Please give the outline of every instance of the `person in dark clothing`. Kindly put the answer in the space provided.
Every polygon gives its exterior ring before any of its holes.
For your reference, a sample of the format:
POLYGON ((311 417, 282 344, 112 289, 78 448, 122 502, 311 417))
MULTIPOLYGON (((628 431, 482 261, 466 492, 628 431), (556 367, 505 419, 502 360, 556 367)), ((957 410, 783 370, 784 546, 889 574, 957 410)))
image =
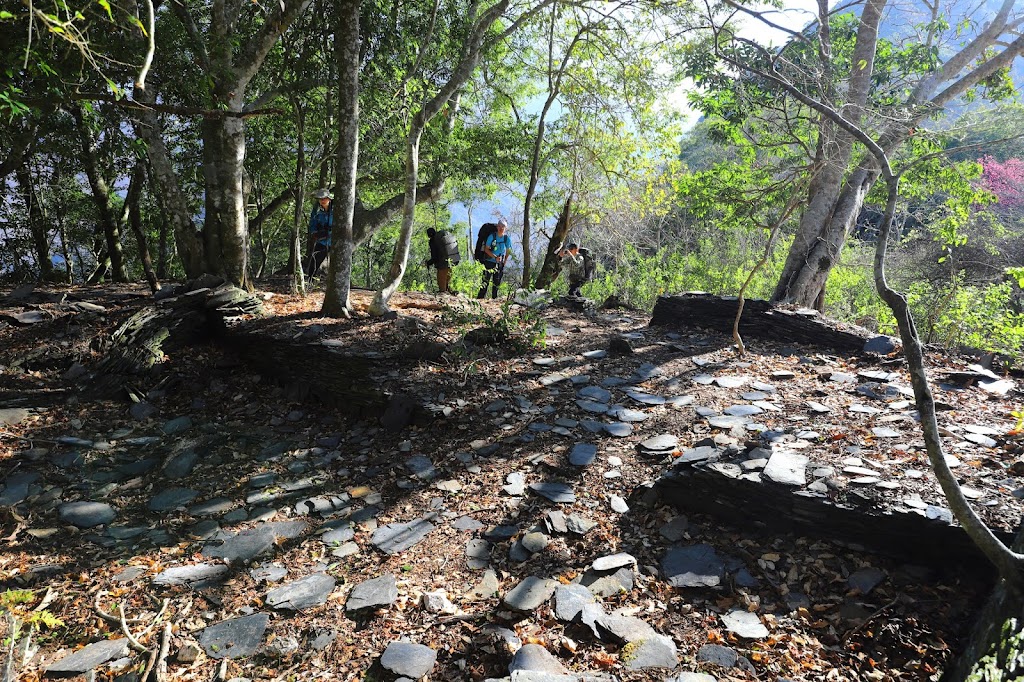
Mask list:
POLYGON ((489 283, 492 287, 492 298, 497 298, 498 292, 503 276, 505 265, 511 252, 511 240, 506 234, 507 222, 504 218, 497 223, 496 233, 487 238, 483 248, 484 256, 482 262, 484 269, 482 286, 477 295, 478 299, 485 298, 489 283))
POLYGON ((310 277, 316 276, 329 253, 331 242, 331 234, 333 223, 332 195, 325 187, 313 194, 318 203, 311 212, 308 229, 308 239, 307 250, 310 255, 307 263, 306 274, 310 277))
POLYGON ((430 258, 423 264, 428 268, 432 266, 437 267, 437 281, 440 294, 452 293, 450 289, 451 267, 459 262, 459 255, 457 241, 451 234, 443 231, 438 231, 433 228, 428 228, 427 232, 430 254, 430 258))

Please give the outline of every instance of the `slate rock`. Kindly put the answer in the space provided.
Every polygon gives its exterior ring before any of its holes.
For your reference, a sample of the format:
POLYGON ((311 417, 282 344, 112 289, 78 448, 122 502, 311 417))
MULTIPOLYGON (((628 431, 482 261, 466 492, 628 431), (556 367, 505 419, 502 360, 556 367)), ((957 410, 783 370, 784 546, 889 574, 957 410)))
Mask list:
POLYGON ((642 411, 627 408, 621 405, 613 405, 608 410, 608 415, 621 421, 627 423, 637 423, 645 421, 650 416, 642 411))
POLYGON ((579 535, 584 535, 595 528, 598 524, 597 522, 574 513, 566 517, 566 525, 568 532, 579 535))
POLYGON ((590 443, 576 443, 573 447, 569 454, 569 463, 573 465, 582 467, 590 465, 595 459, 597 452, 597 446, 590 443))
POLYGON ((195 505, 189 508, 188 513, 193 516, 200 517, 226 513, 235 507, 235 502, 228 498, 215 498, 195 505))
POLYGON ((271 564, 264 565, 255 567, 249 570, 249 575, 257 582, 275 583, 285 578, 287 574, 287 569, 282 566, 271 564))
POLYGON ((424 539, 435 527, 431 521, 437 517, 433 513, 409 522, 388 524, 377 529, 372 535, 371 542, 380 550, 387 554, 392 555, 406 550, 414 546, 424 539))
POLYGON ((715 587, 720 584, 726 572, 725 562, 718 556, 715 547, 702 543, 696 545, 671 547, 662 558, 661 572, 672 587, 715 587))
POLYGON ((520 541, 524 549, 532 554, 539 552, 546 548, 550 542, 550 537, 540 532, 531 532, 524 535, 520 541))
POLYGON ((656 633, 641 640, 631 642, 620 652, 620 660, 627 670, 644 670, 652 668, 675 668, 679 663, 677 648, 673 640, 669 637, 656 633))
POLYGON ((427 646, 407 641, 392 641, 383 653, 380 660, 381 666, 394 674, 416 680, 426 676, 433 668, 436 662, 437 652, 427 646))
POLYGON ((608 403, 611 399, 611 392, 606 389, 599 386, 587 386, 577 391, 577 396, 582 399, 590 401, 595 401, 599 403, 608 403))
POLYGON ((221 564, 213 564, 201 563, 193 565, 173 567, 165 570, 153 577, 152 581, 153 585, 167 586, 188 584, 211 581, 227 573, 228 566, 221 564))
POLYGON ((550 579, 531 576, 522 581, 503 596, 503 602, 507 607, 517 611, 526 612, 531 612, 537 609, 551 598, 558 583, 550 579))
MULTIPOLYGON (((674 676, 665 680, 665 682, 718 682, 714 676, 704 673, 686 672, 682 672, 674 676)), ((781 677, 779 681, 781 682, 781 677)))
POLYGON ((29 410, 21 408, 5 408, 0 410, 0 426, 13 426, 27 419, 31 414, 29 410))
POLYGON ((856 589, 863 595, 867 595, 879 584, 885 579, 885 573, 880 569, 873 567, 866 567, 851 574, 848 578, 848 584, 851 589, 856 589))
POLYGON ((668 401, 665 397, 658 395, 650 394, 640 391, 630 389, 625 392, 633 400, 642 404, 655 406, 664 404, 668 401))
POLYGON ((198 490, 180 487, 173 487, 164 490, 152 497, 148 505, 150 510, 156 512, 164 512, 169 511, 186 506, 196 498, 199 494, 198 490))
POLYGON ((596 598, 587 587, 579 584, 557 585, 554 594, 554 612, 557 619, 564 622, 572 622, 579 616, 586 604, 592 604, 596 602, 596 598))
POLYGON ((91 644, 60 659, 46 668, 46 676, 67 677, 84 674, 109 661, 127 656, 129 652, 128 641, 125 637, 111 640, 103 640, 91 644))
POLYGON ((398 594, 396 579, 393 574, 387 574, 360 583, 351 590, 345 605, 346 612, 352 613, 368 609, 374 609, 389 606, 397 600, 398 594))
POLYGON ((309 642, 309 647, 316 651, 321 651, 327 648, 337 638, 338 633, 335 629, 315 629, 309 642))
POLYGON ((282 585, 269 591, 266 596, 265 603, 272 608, 282 610, 300 611, 326 602, 336 583, 335 578, 323 573, 316 573, 282 585))
POLYGON ((222 558, 230 562, 239 561, 247 563, 259 556, 276 548, 278 541, 284 539, 292 539, 302 534, 308 526, 302 521, 266 522, 254 528, 234 533, 222 531, 203 547, 202 554, 205 556, 222 558))
POLYGON ((630 424, 622 422, 613 422, 603 425, 605 432, 614 437, 627 437, 632 434, 633 430, 632 426, 630 424))
POLYGON ((7 506, 13 506, 21 503, 29 496, 30 490, 30 486, 38 480, 39 476, 36 472, 21 472, 10 475, 4 482, 4 485, 0 494, 0 507, 7 506))
POLYGON ((762 472, 762 476, 773 482, 785 485, 802 486, 806 484, 806 467, 809 461, 808 457, 788 450, 777 450, 770 457, 768 463, 762 472))
POLYGON ((870 338, 866 341, 863 348, 864 352, 873 353, 881 355, 888 355, 896 351, 898 347, 897 342, 894 338, 888 336, 881 335, 870 338))
POLYGON ((768 629, 763 625, 757 615, 748 611, 739 609, 735 609, 721 616, 722 621, 726 629, 740 637, 751 639, 759 639, 767 637, 769 633, 768 629))
POLYGON ((561 674, 566 674, 568 670, 544 647, 537 644, 526 644, 517 651, 508 667, 511 674, 517 671, 528 671, 561 674))
POLYGON ((674 451, 678 444, 678 438, 671 434, 661 434, 647 439, 639 443, 637 447, 643 451, 654 453, 666 453, 674 451))
POLYGON ((699 662, 710 663, 725 668, 730 668, 736 665, 739 658, 738 653, 732 649, 728 647, 716 644, 707 644, 702 646, 698 650, 696 657, 699 662))
POLYGON ((592 570, 597 571, 605 571, 614 570, 628 566, 636 566, 637 562, 636 558, 630 554, 622 552, 617 554, 600 557, 593 562, 591 566, 592 570))
POLYGON ((259 613, 220 622, 203 630, 199 637, 199 644, 211 658, 219 659, 226 658, 233 659, 251 656, 261 644, 269 619, 269 614, 259 613))
POLYGON ((606 413, 609 408, 607 404, 591 400, 581 399, 576 399, 575 402, 578 407, 586 412, 599 415, 606 413))
POLYGON ((659 534, 670 542, 677 542, 683 538, 685 533, 688 529, 688 520, 686 516, 679 515, 675 517, 660 527, 659 534))
POLYGON ((484 572, 480 581, 466 593, 465 598, 471 601, 478 601, 495 597, 500 587, 496 574, 493 570, 489 569, 484 572))
POLYGON ((172 480, 180 479, 191 473, 199 461, 200 457, 199 453, 191 449, 180 453, 171 458, 163 467, 163 472, 166 477, 172 480))
POLYGON ((63 521, 79 528, 90 528, 109 523, 116 518, 116 512, 109 504, 97 502, 81 501, 62 504, 58 509, 59 518, 63 521))
POLYGON ((589 570, 580 578, 580 584, 588 588, 594 595, 606 598, 615 597, 632 591, 635 584, 635 574, 631 568, 620 568, 612 572, 606 572, 589 570))
POLYGON ((177 417, 179 418, 172 419, 164 423, 162 430, 165 435, 176 435, 185 432, 192 428, 193 424, 191 417, 187 416, 177 417))
POLYGON ((542 482, 532 484, 528 487, 535 493, 557 504, 570 504, 575 503, 576 499, 572 486, 564 483, 554 482, 542 482))

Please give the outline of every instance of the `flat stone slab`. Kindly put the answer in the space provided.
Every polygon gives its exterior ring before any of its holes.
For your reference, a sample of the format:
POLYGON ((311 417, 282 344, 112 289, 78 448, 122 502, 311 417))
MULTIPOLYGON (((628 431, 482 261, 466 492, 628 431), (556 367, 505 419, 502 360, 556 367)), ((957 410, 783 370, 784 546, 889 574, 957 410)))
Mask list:
POLYGON ((628 670, 644 670, 654 668, 675 668, 679 663, 677 648, 673 640, 669 637, 656 633, 648 637, 629 643, 620 654, 620 660, 628 670))
POLYGON ((587 386, 577 391, 577 396, 585 400, 594 401, 601 403, 608 403, 611 398, 611 392, 606 389, 599 386, 587 386))
POLYGON ((437 517, 433 514, 429 514, 421 518, 405 523, 394 523, 383 526, 374 531, 371 541, 377 548, 389 555, 404 551, 414 546, 424 539, 435 527, 431 521, 437 517))
POLYGON ((678 438, 670 434, 660 434, 647 439, 638 444, 638 448, 645 451, 659 453, 664 453, 674 451, 678 444, 678 438))
POLYGON ((230 562, 239 561, 246 563, 274 549, 279 540, 295 538, 302 534, 308 527, 304 521, 284 521, 282 522, 268 522, 254 528, 235 533, 225 532, 218 533, 204 547, 202 551, 203 556, 222 558, 230 562))
POLYGON ((550 599, 558 585, 556 581, 550 579, 531 576, 525 579, 517 585, 504 596, 503 603, 511 609, 523 612, 532 612, 550 599))
POLYGON ((715 547, 702 543, 697 545, 671 547, 663 557, 661 568, 665 579, 674 587, 715 587, 720 584, 726 572, 725 562, 718 556, 715 547))
POLYGON ((621 405, 614 405, 608 409, 608 415, 621 421, 621 422, 632 423, 644 422, 650 416, 643 411, 627 408, 621 405))
POLYGON ((525 671, 563 675, 568 672, 561 662, 542 646, 537 644, 527 644, 518 649, 509 666, 510 673, 525 671))
POLYGON ((398 598, 398 592, 395 575, 391 574, 386 574, 377 578, 365 581, 355 586, 349 595, 345 606, 346 612, 352 613, 368 609, 374 609, 389 606, 398 598))
POLYGON ((557 504, 570 504, 575 503, 576 497, 572 486, 564 483, 554 482, 540 482, 529 485, 529 488, 537 494, 557 504))
POLYGON ((125 637, 111 640, 104 640, 90 644, 79 650, 64 657, 47 667, 45 672, 46 676, 67 677, 81 675, 109 661, 127 656, 129 652, 128 641, 125 637))
POLYGON ((744 427, 751 421, 749 418, 740 416, 721 415, 717 416, 712 416, 707 418, 708 424, 713 427, 723 429, 731 429, 735 427, 744 427))
POLYGON ((558 585, 554 592, 554 612, 557 619, 564 622, 573 622, 580 614, 586 605, 596 603, 596 598, 588 588, 579 584, 569 584, 567 585, 558 585))
POLYGON ((642 404, 655 406, 664 404, 668 401, 665 397, 658 395, 650 394, 631 389, 626 391, 626 395, 635 401, 642 404))
POLYGON ((153 577, 152 581, 153 585, 167 586, 188 584, 213 580, 227 573, 228 565, 201 563, 193 565, 173 567, 165 570, 153 577))
POLYGON ((591 567, 594 571, 607 571, 616 570, 623 567, 637 565, 637 559, 632 555, 624 552, 598 558, 593 563, 591 567))
POLYGON ((11 506, 19 504, 27 498, 30 491, 30 487, 40 476, 34 472, 20 472, 10 476, 3 482, 4 484, 0 493, 0 507, 5 506, 11 506))
POLYGON ((801 486, 806 485, 806 468, 809 461, 808 456, 785 450, 778 450, 773 453, 763 471, 762 476, 774 482, 786 485, 801 486))
POLYGON ((160 512, 170 511, 182 507, 186 506, 199 496, 199 491, 190 488, 174 487, 165 490, 159 493, 150 500, 148 506, 151 511, 160 512))
POLYGON ((605 432, 614 437, 627 437, 632 434, 633 428, 630 424, 622 422, 614 422, 603 425, 605 432))
POLYGON ((265 603, 272 608, 282 610, 300 611, 326 602, 328 597, 335 587, 336 581, 334 577, 323 573, 316 573, 282 585, 269 591, 266 596, 265 603))
POLYGON ((581 399, 576 399, 575 402, 578 407, 586 412, 593 414, 598 414, 598 415, 606 413, 609 409, 607 404, 591 400, 581 399))
POLYGON ((598 449, 596 445, 589 443, 576 443, 573 447, 569 454, 569 463, 575 466, 588 466, 595 460, 598 449))
POLYGON ((4 409, 0 409, 0 426, 10 426, 18 424, 28 418, 31 414, 29 410, 21 408, 6 408, 4 409))
POLYGON ((433 668, 436 662, 437 652, 429 647, 424 645, 406 641, 394 641, 388 645, 380 659, 381 666, 398 676, 412 680, 417 680, 427 675, 433 668))
POLYGON ((109 504, 97 502, 81 501, 63 504, 58 509, 58 514, 61 520, 79 528, 90 528, 109 523, 116 518, 116 512, 109 504))
POLYGON ((251 615, 220 622, 203 630, 199 637, 199 643, 209 657, 216 659, 235 659, 251 656, 261 644, 269 619, 269 613, 258 613, 251 615))
POLYGON ((735 609, 721 616, 722 621, 726 629, 740 637, 751 639, 759 639, 767 637, 769 633, 768 629, 763 625, 756 614, 740 609, 735 609))

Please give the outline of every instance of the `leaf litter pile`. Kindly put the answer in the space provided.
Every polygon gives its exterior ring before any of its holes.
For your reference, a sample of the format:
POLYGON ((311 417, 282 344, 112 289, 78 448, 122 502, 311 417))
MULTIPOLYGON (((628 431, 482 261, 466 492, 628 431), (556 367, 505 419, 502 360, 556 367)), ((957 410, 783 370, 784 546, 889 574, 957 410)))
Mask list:
MULTIPOLYGON (((129 286, 35 293, 27 302, 0 304, 0 460, 0 585, 7 614, 48 614, 19 665, 21 679, 90 673, 99 679, 182 679, 481 680, 538 671, 573 679, 668 680, 689 671, 719 679, 936 680, 956 656, 992 578, 958 560, 910 562, 827 540, 772 533, 753 510, 746 525, 680 512, 661 501, 654 482, 685 453, 706 445, 738 453, 769 446, 759 434, 772 431, 813 461, 808 481, 841 502, 851 490, 875 490, 884 504, 907 509, 946 509, 927 463, 899 357, 844 356, 750 339, 742 359, 723 335, 691 329, 648 328, 645 313, 623 309, 582 312, 556 304, 536 313, 453 297, 396 295, 397 320, 319 318, 322 295, 266 294, 267 316, 236 324, 294 343, 323 344, 374 360, 374 388, 411 395, 429 417, 398 430, 384 429, 375 415, 347 416, 343 397, 333 404, 295 400, 282 378, 262 376, 216 342, 175 350, 139 385, 142 402, 86 401, 78 396, 117 325, 148 302, 144 291, 129 286), (513 332, 497 345, 463 344, 465 332, 483 327, 513 332), (444 347, 431 361, 418 359, 424 341, 444 347), (759 422, 714 422, 715 415, 739 413, 759 422)), ((985 372, 959 357, 936 355, 929 370, 944 408, 939 420, 954 471, 986 523, 1010 531, 1021 515, 1012 381, 993 391, 985 372)), ((369 292, 355 292, 357 312, 369 302, 369 292)))

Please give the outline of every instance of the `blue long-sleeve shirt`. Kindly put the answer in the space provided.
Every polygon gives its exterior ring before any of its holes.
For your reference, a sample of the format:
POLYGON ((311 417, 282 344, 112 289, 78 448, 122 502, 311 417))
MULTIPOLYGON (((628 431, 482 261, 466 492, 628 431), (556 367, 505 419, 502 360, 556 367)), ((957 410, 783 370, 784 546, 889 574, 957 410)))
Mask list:
POLYGON ((333 225, 333 212, 331 203, 325 210, 318 203, 313 209, 311 213, 308 230, 309 234, 317 236, 317 243, 330 247, 331 243, 331 233, 333 225))

